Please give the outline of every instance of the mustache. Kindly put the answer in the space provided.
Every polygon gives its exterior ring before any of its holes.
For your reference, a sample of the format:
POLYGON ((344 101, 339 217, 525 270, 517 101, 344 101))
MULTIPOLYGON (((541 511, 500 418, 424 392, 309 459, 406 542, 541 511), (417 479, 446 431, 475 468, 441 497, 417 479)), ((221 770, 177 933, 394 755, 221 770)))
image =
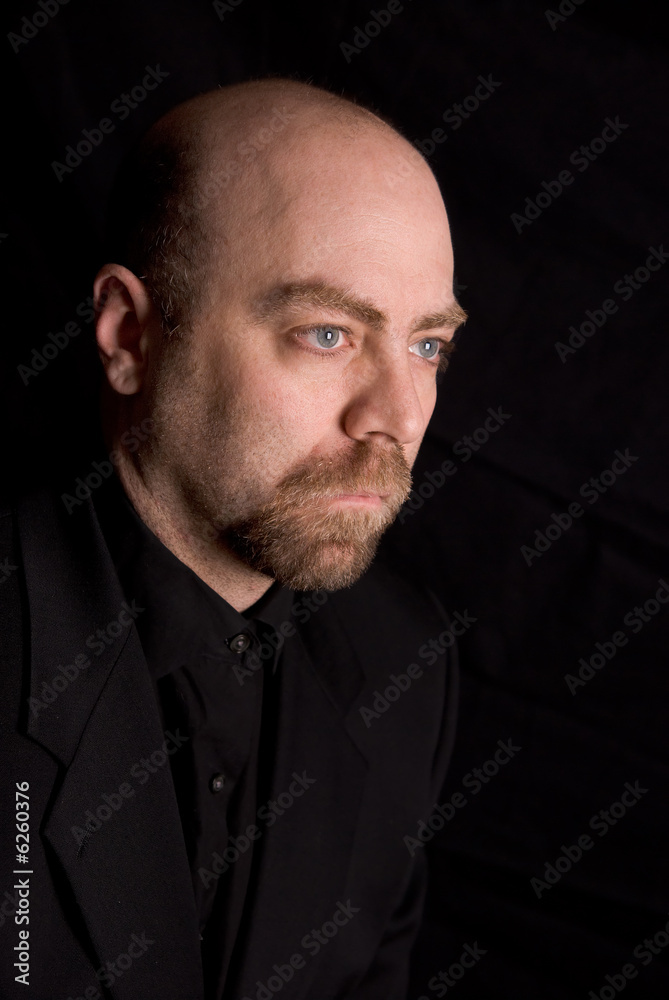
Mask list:
POLYGON ((369 442, 356 442, 354 448, 340 455, 318 458, 302 465, 287 475, 278 486, 278 491, 287 502, 294 496, 303 500, 316 500, 339 494, 403 495, 404 500, 409 495, 412 483, 411 471, 400 445, 398 444, 383 448, 369 442))

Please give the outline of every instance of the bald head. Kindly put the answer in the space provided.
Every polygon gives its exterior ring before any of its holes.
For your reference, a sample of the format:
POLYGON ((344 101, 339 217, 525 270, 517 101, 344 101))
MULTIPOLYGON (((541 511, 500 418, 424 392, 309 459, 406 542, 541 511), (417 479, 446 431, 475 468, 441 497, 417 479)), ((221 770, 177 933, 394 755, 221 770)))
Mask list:
POLYGON ((363 127, 392 132, 392 127, 371 111, 349 100, 315 86, 288 79, 270 78, 225 86, 183 102, 160 119, 147 134, 147 138, 160 135, 201 144, 200 149, 237 143, 249 138, 266 126, 268 121, 277 110, 284 110, 289 114, 297 132, 318 124, 330 124, 353 136, 363 127))
POLYGON ((187 331, 204 302, 211 273, 232 264, 240 247, 235 237, 254 225, 260 239, 268 221, 286 209, 313 168, 320 173, 330 163, 335 176, 352 154, 380 166, 382 159, 388 175, 405 180, 415 175, 437 187, 421 155, 387 123, 366 108, 314 86, 285 79, 265 79, 223 87, 184 102, 166 114, 148 132, 120 170, 110 207, 109 258, 128 267, 144 280, 160 312, 164 331, 175 338, 187 331))
POLYGON ((409 494, 411 468, 436 401, 437 375, 445 369, 455 330, 465 316, 453 295, 453 255, 446 212, 437 183, 425 161, 394 129, 366 109, 310 86, 273 79, 225 88, 180 105, 155 125, 139 147, 126 189, 133 210, 125 227, 125 258, 104 266, 96 278, 96 302, 111 293, 98 318, 97 339, 111 392, 110 440, 123 442, 123 431, 149 417, 153 428, 146 448, 127 458, 125 483, 134 502, 185 562, 196 557, 204 574, 230 574, 247 588, 245 608, 275 579, 297 590, 347 587, 368 567, 381 535, 409 494))

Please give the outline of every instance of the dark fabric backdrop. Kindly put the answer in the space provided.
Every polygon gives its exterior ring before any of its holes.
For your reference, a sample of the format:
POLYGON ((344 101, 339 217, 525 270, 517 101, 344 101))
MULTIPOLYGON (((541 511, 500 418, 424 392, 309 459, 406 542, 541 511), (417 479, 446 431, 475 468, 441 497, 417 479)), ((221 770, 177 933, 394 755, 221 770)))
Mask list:
POLYGON ((462 705, 454 760, 440 806, 460 791, 460 809, 442 808, 443 829, 430 840, 431 886, 410 996, 544 1000, 617 995, 666 999, 669 986, 667 687, 667 606, 653 597, 669 574, 667 518, 667 295, 669 224, 667 213, 667 50, 662 5, 616 2, 544 3, 406 0, 391 17, 384 2, 272 3, 268 0, 68 3, 29 23, 43 7, 27 0, 4 7, 4 192, 0 245, 5 278, 2 395, 4 408, 3 469, 12 476, 42 475, 51 467, 76 469, 94 419, 98 372, 88 295, 98 265, 104 204, 116 166, 127 147, 168 107, 204 89, 270 72, 311 80, 368 102, 424 147, 442 187, 451 219, 458 295, 470 313, 415 469, 415 497, 383 542, 391 557, 423 574, 448 609, 476 619, 462 639, 462 705), (52 166, 107 116, 115 128, 59 181, 52 166), (113 103, 158 65, 167 77, 125 116, 113 103), (581 485, 612 467, 617 451, 629 456, 623 472, 580 494, 581 485), (499 741, 518 747, 506 764, 488 764, 479 787, 472 770, 492 760, 499 741), (638 796, 594 822, 590 818, 620 801, 627 782, 638 796), (49 334, 61 334, 55 357, 40 362, 49 334), (465 944, 482 957, 460 977, 465 944), (479 108, 471 98, 482 77, 490 83, 479 108), (570 527, 565 512, 576 501, 586 511, 570 527), (619 123, 610 142, 598 142, 608 119, 619 123), (499 428, 486 436, 485 420, 501 408, 499 428), (587 833, 592 841, 579 860, 574 845, 587 833), (431 978, 452 966, 452 976, 440 986, 431 978), (567 169, 574 180, 559 190, 559 174, 567 169), (376 33, 370 10, 389 23, 376 33))

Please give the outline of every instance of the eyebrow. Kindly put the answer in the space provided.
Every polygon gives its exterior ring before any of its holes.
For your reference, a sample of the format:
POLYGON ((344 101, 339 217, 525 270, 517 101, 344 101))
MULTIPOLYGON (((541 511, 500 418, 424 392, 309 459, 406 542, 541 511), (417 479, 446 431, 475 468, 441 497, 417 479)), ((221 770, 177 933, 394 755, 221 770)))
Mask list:
MULTIPOLYGON (((367 301, 352 295, 343 289, 321 282, 295 282, 276 286, 258 299, 253 306, 253 314, 258 323, 266 322, 282 311, 301 305, 309 305, 344 313, 378 331, 387 326, 389 321, 385 313, 367 301)), ((455 329, 465 322, 468 314, 454 298, 443 310, 432 312, 420 317, 411 328, 412 333, 425 331, 442 327, 455 329)))

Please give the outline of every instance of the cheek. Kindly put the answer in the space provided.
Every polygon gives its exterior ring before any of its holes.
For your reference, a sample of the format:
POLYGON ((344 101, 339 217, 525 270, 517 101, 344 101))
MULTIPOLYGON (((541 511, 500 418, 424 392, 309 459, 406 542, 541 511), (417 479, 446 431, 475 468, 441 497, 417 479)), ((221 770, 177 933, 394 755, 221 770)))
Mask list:
POLYGON ((260 404, 260 411, 267 422, 266 426, 270 428, 277 453, 285 457, 284 465, 305 459, 312 451, 318 450, 326 439, 332 437, 332 430, 336 422, 334 405, 324 392, 303 384, 298 387, 283 383, 280 387, 275 387, 265 394, 260 404))
POLYGON ((253 399, 258 411, 268 416, 277 425, 299 435, 319 434, 317 430, 331 428, 343 406, 346 387, 335 366, 330 367, 326 361, 308 365, 295 349, 291 352, 258 361, 253 372, 246 375, 244 381, 248 397, 253 399))
POLYGON ((324 386, 322 380, 304 379, 276 364, 259 366, 253 371, 238 372, 237 377, 225 380, 226 384, 221 390, 232 403, 229 428, 236 438, 237 448, 244 452, 244 462, 250 462, 261 479, 271 480, 284 474, 286 469, 306 459, 311 453, 319 450, 326 438, 332 437, 333 428, 337 425, 337 394, 333 386, 324 386))
POLYGON ((431 380, 430 384, 422 398, 423 412, 424 413, 426 426, 429 422, 433 414, 436 405, 437 397, 437 385, 436 380, 431 380))
MULTIPOLYGON (((261 478, 272 478, 286 468, 312 455, 337 449, 345 443, 345 413, 364 387, 367 372, 354 365, 340 365, 333 361, 319 361, 262 331, 241 327, 224 343, 213 344, 206 368, 210 413, 216 422, 220 445, 229 460, 255 470, 261 478)), ((426 428, 436 403, 436 385, 433 377, 417 369, 413 385, 418 396, 426 428)), ((412 442, 411 451, 406 448, 407 460, 414 461, 420 442, 412 442)))

